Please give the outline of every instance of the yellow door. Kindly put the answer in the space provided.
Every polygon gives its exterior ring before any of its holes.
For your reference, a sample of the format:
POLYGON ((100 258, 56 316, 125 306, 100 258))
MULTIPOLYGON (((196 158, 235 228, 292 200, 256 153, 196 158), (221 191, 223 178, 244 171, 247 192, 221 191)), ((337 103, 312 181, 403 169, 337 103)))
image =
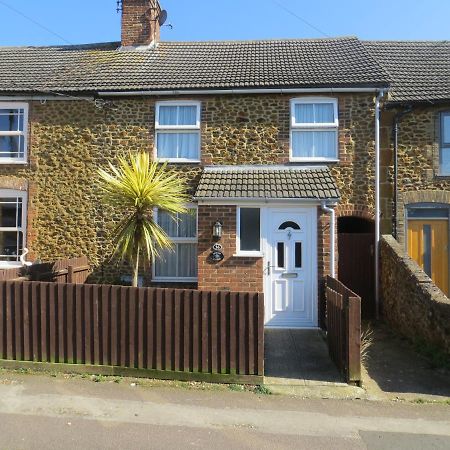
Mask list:
POLYGON ((437 286, 448 296, 449 294, 449 282, 448 277, 449 267, 448 262, 449 258, 448 251, 448 246, 449 240, 448 231, 449 225, 447 220, 410 220, 408 222, 408 253, 422 268, 432 279, 437 286))

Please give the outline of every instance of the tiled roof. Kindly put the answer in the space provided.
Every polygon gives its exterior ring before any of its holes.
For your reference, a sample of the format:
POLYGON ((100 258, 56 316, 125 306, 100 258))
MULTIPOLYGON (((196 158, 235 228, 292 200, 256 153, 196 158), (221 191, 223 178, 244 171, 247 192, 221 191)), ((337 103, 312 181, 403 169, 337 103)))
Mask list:
POLYGON ((241 166, 237 167, 206 167, 203 173, 194 197, 198 199, 242 198, 257 199, 337 199, 341 196, 335 182, 328 168, 324 167, 304 167, 276 166, 272 167, 262 166, 241 166))
POLYGON ((363 43, 369 51, 390 74, 392 81, 390 96, 391 102, 430 102, 450 100, 450 41, 402 41, 398 42, 392 41, 371 41, 363 43))
POLYGON ((129 50, 118 50, 119 43, 78 46, 34 47, 0 47, 0 92, 38 92, 42 91, 81 92, 147 90, 222 89, 245 88, 378 87, 387 85, 389 80, 386 73, 356 37, 318 39, 249 41, 186 42, 160 42, 156 48, 143 51, 129 50))

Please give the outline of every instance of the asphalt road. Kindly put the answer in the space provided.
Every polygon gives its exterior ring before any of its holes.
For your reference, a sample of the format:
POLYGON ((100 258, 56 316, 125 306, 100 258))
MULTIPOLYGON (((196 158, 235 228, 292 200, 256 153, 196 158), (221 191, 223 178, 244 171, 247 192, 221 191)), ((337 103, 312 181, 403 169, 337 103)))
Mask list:
POLYGON ((309 400, 216 389, 206 390, 156 386, 152 384, 136 384, 130 380, 124 380, 119 383, 104 381, 96 383, 86 379, 24 375, 2 372, 0 376, 0 449, 183 449, 188 448, 241 449, 397 449, 450 449, 450 405, 436 405, 367 401, 309 400))

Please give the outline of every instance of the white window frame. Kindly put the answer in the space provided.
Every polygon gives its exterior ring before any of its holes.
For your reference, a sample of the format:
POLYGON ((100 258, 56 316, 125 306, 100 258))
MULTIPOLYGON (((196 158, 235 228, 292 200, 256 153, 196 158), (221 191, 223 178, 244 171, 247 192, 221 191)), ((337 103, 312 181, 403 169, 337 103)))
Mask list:
POLYGON ((339 162, 339 128, 338 105, 338 98, 322 97, 304 97, 291 99, 290 104, 290 161, 297 162, 339 162), (293 132, 301 130, 308 131, 331 131, 336 133, 336 158, 311 157, 297 157, 293 155, 293 132), (299 104, 319 104, 322 103, 329 103, 333 104, 335 122, 327 123, 297 123, 295 120, 295 106, 299 104))
MULTIPOLYGON (((191 238, 185 237, 170 237, 170 240, 175 244, 197 244, 197 250, 198 248, 198 204, 185 204, 187 209, 196 209, 196 236, 191 238)), ((152 281, 157 282, 177 282, 184 283, 197 282, 199 277, 156 277, 156 260, 152 265, 152 281)), ((158 210, 156 208, 154 212, 156 223, 158 220, 158 210)), ((197 264, 198 262, 198 253, 197 255, 197 264)))
POLYGON ((155 120, 155 129, 154 152, 155 159, 156 159, 162 162, 189 163, 200 163, 201 147, 201 102, 197 101, 163 101, 156 103, 155 120), (186 158, 159 158, 157 146, 158 134, 159 132, 170 133, 189 133, 198 134, 199 137, 198 142, 199 142, 197 150, 197 158, 192 159, 186 158), (197 109, 196 125, 159 125, 160 107, 162 106, 195 106, 197 109))
POLYGON ((244 206, 238 206, 236 213, 237 214, 236 221, 236 254, 233 256, 242 257, 261 257, 264 255, 262 250, 263 244, 262 245, 263 238, 262 229, 263 225, 262 214, 262 209, 260 205, 253 205, 249 204, 244 206), (255 209, 259 209, 260 213, 260 249, 255 251, 241 250, 241 235, 240 237, 241 216, 240 218, 241 209, 250 209, 248 208, 255 209))
POLYGON ((450 152, 450 143, 444 143, 444 129, 445 117, 450 117, 450 111, 448 110, 440 112, 439 117, 439 174, 443 176, 449 176, 450 172, 443 171, 443 153, 444 149, 450 152))
POLYGON ((26 164, 28 156, 28 127, 29 107, 28 103, 10 102, 0 102, 0 109, 24 109, 24 115, 23 119, 24 123, 24 127, 23 131, 0 131, 0 136, 22 136, 24 144, 24 154, 23 158, 4 158, 0 157, 0 165, 9 164, 26 164))
MULTIPOLYGON (((0 227, 0 232, 22 232, 22 247, 25 248, 26 246, 27 222, 27 193, 24 191, 15 190, 11 189, 0 189, 0 198, 9 198, 13 199, 22 198, 22 227, 0 227)), ((0 258, 0 268, 22 267, 21 261, 5 261, 0 258)))

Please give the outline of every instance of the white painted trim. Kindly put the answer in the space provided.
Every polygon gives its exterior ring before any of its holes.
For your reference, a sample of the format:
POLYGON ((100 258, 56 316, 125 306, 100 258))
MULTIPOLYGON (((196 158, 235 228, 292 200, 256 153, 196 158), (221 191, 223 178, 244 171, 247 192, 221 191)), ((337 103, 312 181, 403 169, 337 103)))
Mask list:
POLYGON ((290 137, 289 160, 293 162, 325 162, 334 163, 339 162, 339 120, 338 99, 331 97, 305 97, 301 98, 294 98, 290 100, 290 137), (316 157, 299 157, 293 155, 293 133, 300 131, 309 132, 320 131, 335 133, 336 147, 336 154, 334 158, 316 157), (295 120, 295 106, 299 104, 319 104, 323 103, 333 104, 334 122, 330 123, 297 123, 295 120))
MULTIPOLYGON (((10 199, 21 198, 22 200, 22 225, 20 228, 12 227, 0 227, 0 231, 18 231, 22 232, 22 247, 26 249, 27 243, 27 229, 28 199, 28 195, 27 191, 22 190, 6 189, 0 189, 0 198, 12 198, 10 199)), ((4 261, 0 260, 0 268, 22 267, 22 264, 20 262, 10 261, 4 261)))
POLYGON ((0 109, 8 109, 17 110, 22 109, 24 110, 23 119, 23 123, 24 127, 22 131, 4 132, 0 131, 0 136, 14 136, 23 138, 24 148, 24 156, 21 158, 0 158, 0 165, 21 164, 27 164, 28 160, 28 144, 29 122, 29 104, 24 102, 0 102, 0 109))
POLYGON ((315 169, 325 169, 328 167, 325 165, 270 165, 264 164, 266 165, 227 165, 205 166, 204 169, 205 172, 212 172, 235 171, 253 171, 264 170, 271 171, 275 170, 294 171, 301 171, 315 169))
POLYGON ((380 92, 381 88, 376 87, 356 88, 341 88, 338 87, 334 88, 273 88, 239 89, 208 89, 186 90, 148 90, 126 91, 106 91, 97 93, 100 96, 119 96, 169 96, 192 95, 227 95, 250 94, 285 94, 316 93, 328 93, 332 94, 337 93, 373 93, 380 92))
MULTIPOLYGON (((299 198, 287 199, 279 199, 275 198, 271 199, 249 198, 202 198, 194 197, 194 200, 200 205, 208 205, 212 206, 217 205, 238 205, 245 204, 245 206, 250 207, 250 205, 255 205, 264 206, 269 204, 290 205, 294 204, 299 206, 304 205, 312 206, 313 205, 319 206, 323 200, 319 199, 303 199, 299 198)), ((340 198, 329 198, 324 201, 336 202, 340 201, 340 198)))

